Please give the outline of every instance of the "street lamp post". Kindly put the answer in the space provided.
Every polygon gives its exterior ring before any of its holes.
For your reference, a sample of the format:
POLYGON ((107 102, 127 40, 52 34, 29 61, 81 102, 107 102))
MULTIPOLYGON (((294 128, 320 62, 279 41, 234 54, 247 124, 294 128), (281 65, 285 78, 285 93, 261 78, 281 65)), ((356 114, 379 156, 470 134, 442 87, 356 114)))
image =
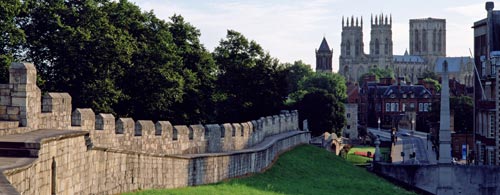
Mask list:
POLYGON ((380 122, 380 118, 379 116, 377 123, 378 121, 378 129, 380 132, 380 126, 381 120, 380 122))
POLYGON ((412 117, 411 124, 412 124, 411 128, 412 132, 411 130, 413 136, 415 130, 414 129, 414 125, 415 121, 412 117))

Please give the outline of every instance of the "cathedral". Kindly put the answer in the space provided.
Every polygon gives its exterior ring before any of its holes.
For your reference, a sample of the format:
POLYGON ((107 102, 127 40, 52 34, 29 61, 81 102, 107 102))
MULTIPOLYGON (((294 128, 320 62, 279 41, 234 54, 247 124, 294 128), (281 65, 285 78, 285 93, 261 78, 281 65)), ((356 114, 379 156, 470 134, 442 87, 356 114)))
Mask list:
MULTIPOLYGON (((438 62, 448 61, 449 65, 455 72, 451 73, 450 78, 454 78, 464 85, 472 86, 472 78, 473 63, 471 58, 467 57, 456 57, 452 58, 446 57, 446 23, 445 19, 426 18, 424 19, 411 19, 409 23, 410 27, 409 42, 409 52, 407 51, 402 55, 393 55, 392 27, 392 16, 380 15, 372 16, 370 22, 371 27, 369 49, 369 54, 365 54, 363 38, 363 18, 352 17, 345 20, 342 17, 342 27, 339 62, 339 73, 344 76, 347 82, 357 83, 361 76, 366 73, 372 68, 380 68, 393 70, 395 76, 404 78, 407 82, 416 83, 419 77, 426 71, 437 72, 439 67, 438 62)), ((329 49, 325 39, 324 38, 319 48, 316 52, 316 71, 331 72, 331 58, 333 51, 329 49)))

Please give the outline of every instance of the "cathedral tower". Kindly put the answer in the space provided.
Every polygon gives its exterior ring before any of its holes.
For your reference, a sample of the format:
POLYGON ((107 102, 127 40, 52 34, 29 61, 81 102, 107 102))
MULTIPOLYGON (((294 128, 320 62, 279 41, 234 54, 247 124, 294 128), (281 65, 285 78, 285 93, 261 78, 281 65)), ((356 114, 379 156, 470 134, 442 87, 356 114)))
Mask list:
POLYGON ((330 49, 326 40, 324 36, 323 39, 319 48, 319 49, 316 50, 316 72, 332 72, 332 63, 333 49, 330 49))
POLYGON ((363 63, 366 59, 366 54, 364 53, 363 32, 363 19, 352 16, 345 21, 343 16, 342 21, 341 46, 341 48, 339 59, 339 73, 345 77, 346 81, 351 82, 356 81, 359 75, 367 71, 362 68, 361 69, 358 65, 363 63))
POLYGON ((388 65, 392 62, 393 51, 392 32, 392 16, 388 17, 381 14, 379 16, 375 16, 375 18, 371 17, 371 25, 370 56, 372 61, 378 65, 382 67, 386 67, 388 65))
POLYGON ((446 56, 446 23, 445 19, 426 18, 424 19, 410 19, 410 40, 410 55, 421 55, 425 57, 442 57, 446 56))
POLYGON ((357 17, 355 18, 352 16, 350 20, 347 17, 347 23, 344 23, 344 18, 342 18, 342 22, 341 45, 341 52, 340 57, 346 59, 354 59, 364 55, 363 33, 362 31, 363 21, 362 17, 359 21, 357 17))

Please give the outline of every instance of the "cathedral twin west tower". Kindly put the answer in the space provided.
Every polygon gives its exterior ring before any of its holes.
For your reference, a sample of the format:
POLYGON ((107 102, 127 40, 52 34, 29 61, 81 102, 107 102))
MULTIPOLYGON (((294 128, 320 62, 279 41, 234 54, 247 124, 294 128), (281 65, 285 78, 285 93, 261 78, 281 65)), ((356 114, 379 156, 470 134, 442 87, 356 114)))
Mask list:
MULTIPOLYGON (((424 19, 411 19, 409 22, 409 54, 407 50, 403 55, 393 55, 392 26, 392 16, 381 15, 372 16, 370 21, 371 27, 369 50, 369 54, 364 53, 363 30, 363 18, 352 17, 346 19, 342 18, 342 27, 339 62, 339 73, 345 77, 347 82, 357 82, 363 74, 367 73, 372 68, 376 68, 389 69, 394 71, 395 76, 402 77, 407 81, 416 83, 418 78, 426 71, 430 71, 435 72, 437 64, 445 59, 448 61, 454 61, 458 75, 456 75, 456 79, 465 84, 471 83, 472 73, 472 65, 469 57, 464 57, 446 58, 446 23, 445 19, 426 18, 424 19)), ((316 72, 332 72, 332 57, 333 51, 329 48, 325 38, 324 38, 318 50, 316 50, 316 72)))

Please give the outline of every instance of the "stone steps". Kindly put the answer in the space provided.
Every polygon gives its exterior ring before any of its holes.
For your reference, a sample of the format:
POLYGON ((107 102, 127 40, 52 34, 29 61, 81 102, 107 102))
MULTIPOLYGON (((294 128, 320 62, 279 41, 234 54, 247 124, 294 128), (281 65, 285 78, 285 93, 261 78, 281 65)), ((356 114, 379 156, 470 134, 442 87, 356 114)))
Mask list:
POLYGON ((34 158, 38 157, 38 149, 32 149, 20 148, 22 149, 14 148, 0 148, 0 157, 21 157, 34 158))
POLYGON ((40 143, 22 142, 0 142, 0 157, 30 157, 28 158, 38 157, 38 152, 40 148, 40 143))

